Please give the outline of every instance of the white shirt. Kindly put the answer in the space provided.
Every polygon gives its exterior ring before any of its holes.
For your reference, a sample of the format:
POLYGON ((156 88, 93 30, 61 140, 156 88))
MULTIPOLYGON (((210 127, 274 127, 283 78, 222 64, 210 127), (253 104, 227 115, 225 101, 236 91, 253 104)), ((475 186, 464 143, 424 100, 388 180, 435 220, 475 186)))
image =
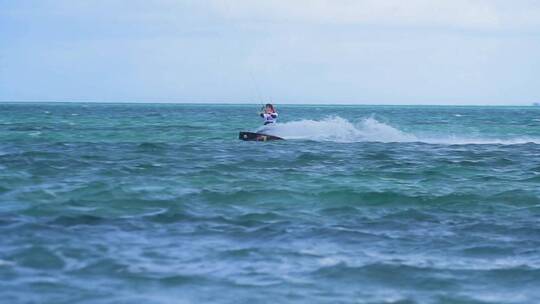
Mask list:
POLYGON ((277 120, 278 115, 275 111, 274 113, 261 113, 261 117, 264 119, 264 123, 265 125, 275 123, 277 120))

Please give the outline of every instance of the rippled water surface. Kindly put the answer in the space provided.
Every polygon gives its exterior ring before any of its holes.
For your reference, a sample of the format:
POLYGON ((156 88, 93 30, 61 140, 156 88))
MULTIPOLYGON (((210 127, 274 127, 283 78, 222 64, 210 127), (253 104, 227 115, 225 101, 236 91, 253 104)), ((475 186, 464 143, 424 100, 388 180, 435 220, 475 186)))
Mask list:
POLYGON ((0 104, 0 302, 11 303, 490 303, 540 303, 540 107, 450 107, 280 106, 280 124, 266 131, 288 140, 263 143, 238 141, 238 131, 258 129, 257 106, 241 105, 47 104, 0 104))

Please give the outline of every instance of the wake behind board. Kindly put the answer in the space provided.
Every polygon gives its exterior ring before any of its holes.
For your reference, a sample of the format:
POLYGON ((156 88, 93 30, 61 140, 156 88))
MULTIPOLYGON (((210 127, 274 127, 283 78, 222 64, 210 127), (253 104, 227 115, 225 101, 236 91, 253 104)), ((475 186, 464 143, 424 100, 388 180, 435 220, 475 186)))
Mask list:
POLYGON ((283 140, 285 139, 276 136, 259 133, 249 132, 240 132, 239 134, 239 138, 240 140, 249 141, 264 141, 279 140, 283 140))

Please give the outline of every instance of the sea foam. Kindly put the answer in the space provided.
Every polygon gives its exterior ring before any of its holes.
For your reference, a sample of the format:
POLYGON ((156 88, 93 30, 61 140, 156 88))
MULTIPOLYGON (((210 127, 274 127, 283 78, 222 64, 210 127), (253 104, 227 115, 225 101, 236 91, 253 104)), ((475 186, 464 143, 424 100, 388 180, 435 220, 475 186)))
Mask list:
POLYGON ((507 138, 473 137, 464 135, 446 134, 428 134, 418 135, 408 132, 403 131, 389 124, 380 121, 372 117, 364 118, 355 123, 338 116, 332 116, 319 120, 301 120, 282 123, 278 123, 272 126, 263 126, 256 131, 281 137, 285 139, 296 140, 332 141, 337 142, 381 142, 385 143, 396 142, 419 142, 431 144, 461 145, 470 144, 496 144, 507 145, 533 143, 540 144, 540 138, 524 137, 507 138))

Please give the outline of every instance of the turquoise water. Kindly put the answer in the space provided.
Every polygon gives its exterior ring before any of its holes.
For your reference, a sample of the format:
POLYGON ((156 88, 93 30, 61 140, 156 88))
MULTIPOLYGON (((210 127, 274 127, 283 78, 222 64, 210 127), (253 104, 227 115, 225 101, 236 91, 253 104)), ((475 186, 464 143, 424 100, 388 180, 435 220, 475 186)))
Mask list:
POLYGON ((238 105, 56 104, 0 104, 0 303, 470 303, 539 303, 540 295, 540 108, 522 107, 280 106, 280 125, 268 131, 289 140, 264 143, 238 141, 237 132, 259 128, 258 106, 238 105))

